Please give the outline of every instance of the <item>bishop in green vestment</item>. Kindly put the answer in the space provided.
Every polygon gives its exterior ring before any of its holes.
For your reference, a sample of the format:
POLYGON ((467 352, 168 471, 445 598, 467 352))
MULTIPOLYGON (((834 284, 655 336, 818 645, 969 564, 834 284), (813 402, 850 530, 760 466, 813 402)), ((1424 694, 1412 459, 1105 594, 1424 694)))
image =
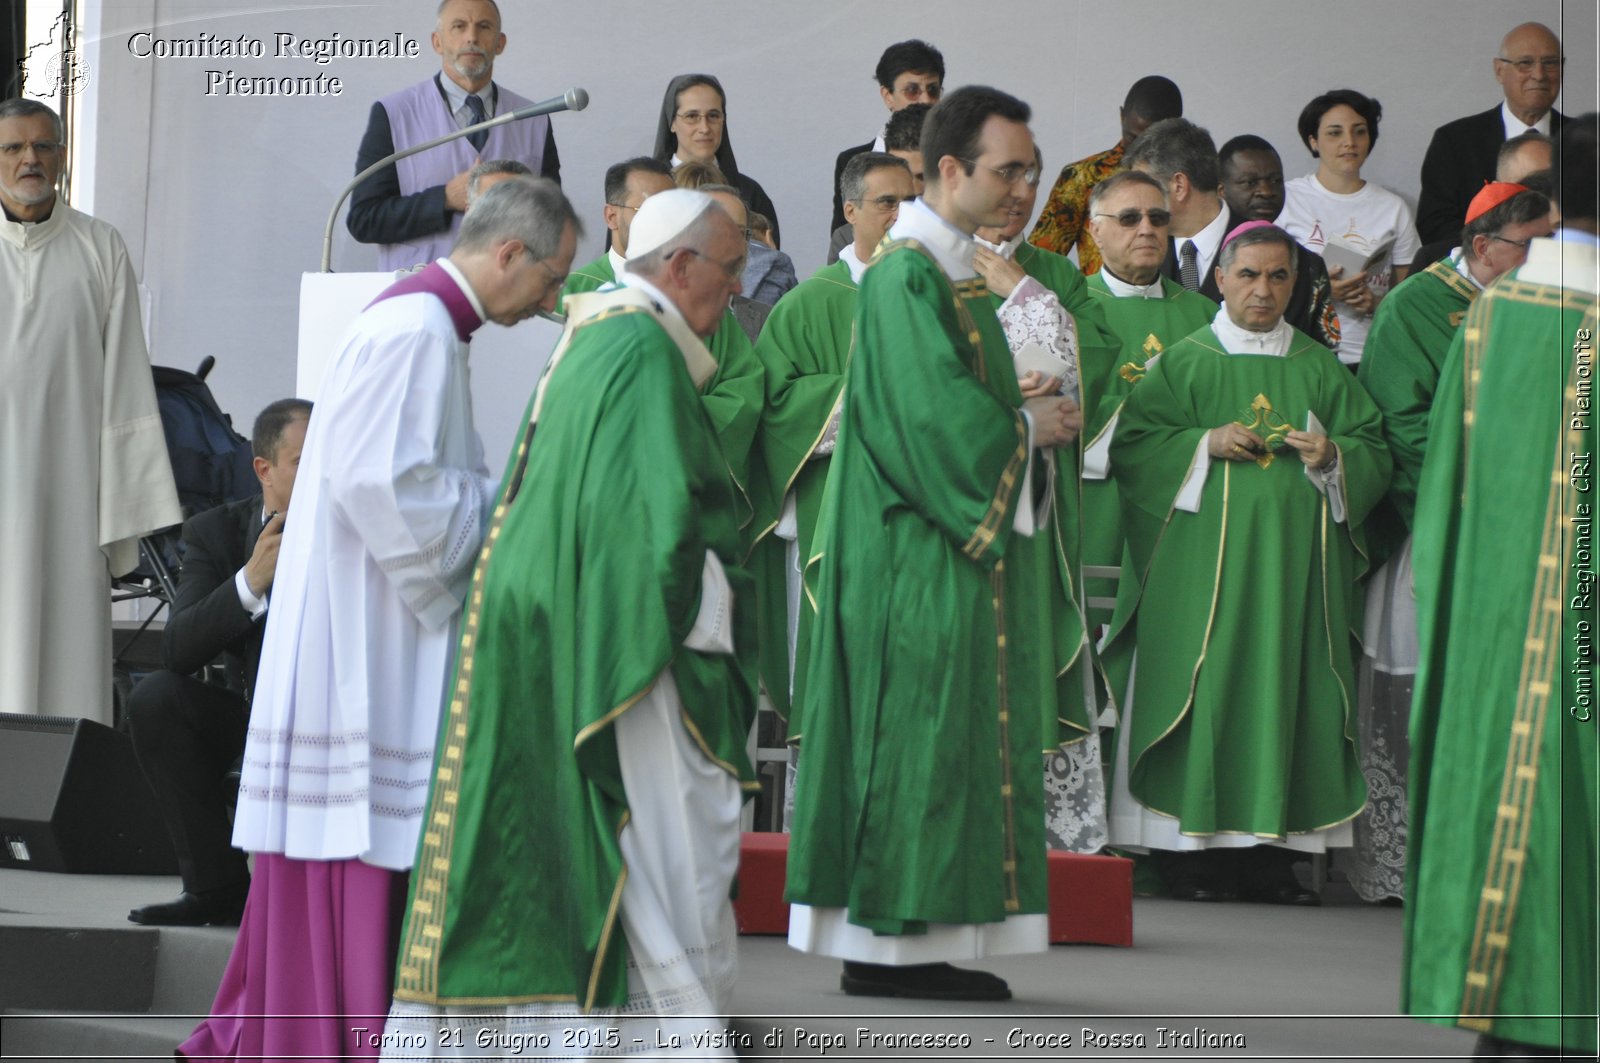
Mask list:
MULTIPOLYGON (((1355 754, 1355 642, 1361 568, 1359 525, 1385 488, 1390 464, 1375 406, 1328 349, 1281 320, 1293 280, 1294 245, 1283 230, 1259 221, 1239 228, 1224 244, 1217 271, 1225 302, 1214 323, 1172 346, 1148 370, 1123 407, 1112 446, 1131 560, 1140 580, 1130 617, 1120 605, 1108 653, 1123 657, 1139 654, 1134 680, 1119 691, 1121 709, 1112 812, 1112 844, 1172 851, 1269 845, 1314 851, 1342 842, 1366 795, 1355 754)), ((1238 885, 1245 896, 1282 903, 1316 903, 1316 895, 1295 885, 1288 863, 1262 851, 1250 855, 1260 865, 1238 885)))
POLYGON ((433 1031, 470 1014, 469 1046, 476 1028, 558 1031, 588 1014, 594 1039, 562 1049, 612 1048, 632 1018, 655 1030, 670 1014, 725 1015, 735 973, 733 921, 728 895, 737 864, 739 807, 753 777, 744 749, 755 706, 753 635, 733 490, 710 414, 695 398, 717 368, 697 337, 711 333, 737 280, 743 237, 723 211, 701 193, 673 190, 651 198, 634 223, 640 250, 622 289, 572 297, 566 331, 534 398, 477 566, 446 709, 403 935, 391 1027, 433 1031))
POLYGON ((1046 880, 1039 750, 1054 730, 1049 541, 1037 523, 1051 508, 1035 449, 1069 442, 1078 427, 1070 405, 1055 397, 1022 400, 1011 355, 984 285, 973 273, 971 232, 980 224, 998 224, 1035 160, 1026 104, 991 89, 969 87, 948 95, 927 118, 922 149, 930 163, 926 198, 904 205, 886 247, 863 277, 856 318, 857 342, 845 374, 841 422, 806 578, 816 603, 788 874, 791 946, 846 960, 841 986, 852 994, 1002 1000, 1010 991, 998 977, 948 966, 948 960, 1046 948, 1046 880))
POLYGON ((1374 571, 1368 582, 1358 718, 1362 766, 1373 799, 1354 824, 1354 846, 1341 857, 1341 869, 1360 897, 1371 902, 1404 895, 1404 873, 1409 830, 1406 766, 1410 755, 1409 724, 1418 654, 1411 548, 1417 488, 1427 447, 1429 422, 1443 360, 1470 306, 1484 286, 1522 261, 1529 239, 1550 233, 1548 199, 1519 185, 1495 182, 1485 185, 1469 206, 1461 247, 1400 284, 1378 305, 1357 376, 1384 415, 1384 434, 1395 464, 1389 490, 1367 521, 1367 542, 1374 571))
POLYGON ((854 242, 841 250, 839 259, 790 291, 775 305, 754 350, 765 371, 766 397, 759 439, 767 481, 761 496, 772 504, 760 518, 759 541, 752 561, 762 581, 761 671, 770 697, 786 720, 789 742, 801 742, 803 727, 792 706, 800 701, 805 676, 793 664, 807 660, 814 609, 803 593, 799 577, 811 551, 817 519, 838 428, 839 397, 853 338, 858 286, 869 261, 898 214, 899 203, 913 197, 910 170, 905 161, 891 154, 866 152, 850 160, 840 178, 845 212, 854 228, 854 242))
MULTIPOLYGON (((1110 446, 1120 408, 1150 362, 1169 346, 1213 320, 1217 305, 1160 274, 1167 251, 1170 219, 1165 188, 1142 171, 1122 171, 1097 184, 1090 195, 1088 225, 1102 254, 1102 268, 1086 281, 1087 294, 1116 345, 1108 348, 1087 347, 1082 351, 1085 428, 1083 433, 1082 552, 1085 567, 1119 569, 1124 558, 1120 503, 1110 462, 1110 446)), ((1116 596, 1117 580, 1090 576, 1085 579, 1087 595, 1104 601, 1116 596)), ((1110 607, 1090 608, 1091 622, 1104 623, 1110 619, 1110 607)))
POLYGON ((1446 358, 1438 386, 1415 513, 1414 562, 1422 647, 1412 719, 1411 810, 1402 1009, 1427 1021, 1473 1029, 1493 1038, 1478 1054, 1525 1053, 1515 1043, 1591 1054, 1596 1052, 1596 802, 1595 635, 1594 526, 1596 495, 1593 401, 1600 244, 1595 235, 1594 116, 1590 114, 1586 178, 1570 180, 1589 192, 1561 202, 1566 228, 1530 244, 1525 264, 1492 283, 1472 306, 1446 358), (1587 217, 1565 215, 1570 201, 1587 217))

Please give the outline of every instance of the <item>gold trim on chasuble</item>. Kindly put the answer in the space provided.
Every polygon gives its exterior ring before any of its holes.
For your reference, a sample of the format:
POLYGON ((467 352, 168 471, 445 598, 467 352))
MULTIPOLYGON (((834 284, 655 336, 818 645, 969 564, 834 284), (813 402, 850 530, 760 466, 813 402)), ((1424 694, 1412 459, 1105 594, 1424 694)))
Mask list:
MULTIPOLYGON (((1582 445, 1582 431, 1570 429, 1558 435, 1525 637, 1523 658, 1492 839, 1469 956, 1457 1025, 1482 1033, 1491 1032, 1520 894, 1540 770, 1541 740, 1561 662, 1564 583, 1566 452, 1576 453, 1582 445)), ((1483 302, 1485 317, 1499 299, 1585 311, 1583 327, 1594 329, 1597 312, 1591 300, 1551 299, 1548 289, 1519 283, 1501 288, 1483 302)), ((1562 424, 1573 425, 1577 392, 1573 382, 1577 359, 1569 360, 1562 424)), ((1484 355, 1482 337, 1487 327, 1481 326, 1465 339, 1464 361, 1479 365, 1484 355)))
MULTIPOLYGON (((568 326, 541 379, 503 499, 497 504, 473 573, 470 595, 462 624, 456 675, 443 734, 449 736, 436 768, 418 858, 411 874, 415 896, 397 962, 395 999, 428 1004, 493 1005, 578 1002, 575 994, 542 994, 496 997, 438 997, 439 966, 438 943, 442 938, 450 862, 459 801, 462 756, 467 735, 473 666, 483 603, 486 575, 509 508, 518 496, 527 465, 528 455, 548 383, 578 329, 611 317, 647 311, 641 305, 612 306, 580 321, 568 317, 568 326)), ((627 868, 625 863, 615 884, 592 967, 583 1011, 591 1010, 602 963, 612 944, 627 868)), ((644 697, 654 685, 654 681, 580 732, 573 749, 644 697)), ((625 808, 615 827, 618 838, 631 817, 625 808)))

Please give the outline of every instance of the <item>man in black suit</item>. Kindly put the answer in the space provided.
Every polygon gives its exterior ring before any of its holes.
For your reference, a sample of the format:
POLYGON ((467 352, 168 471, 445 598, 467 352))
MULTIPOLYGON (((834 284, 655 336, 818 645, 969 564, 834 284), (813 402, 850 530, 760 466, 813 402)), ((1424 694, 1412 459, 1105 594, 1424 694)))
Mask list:
MULTIPOLYGON (((1274 218, 1283 206, 1282 164, 1271 144, 1257 138, 1230 143, 1230 165, 1239 163, 1241 149, 1266 149, 1262 159, 1250 158, 1252 172, 1259 178, 1277 177, 1275 204, 1257 197, 1246 213, 1235 210, 1223 197, 1222 169, 1217 149, 1208 131, 1183 118, 1169 118, 1153 124, 1128 149, 1124 157, 1127 168, 1147 173, 1165 186, 1171 207, 1170 244, 1162 274, 1221 305, 1222 296, 1216 281, 1216 267, 1225 236, 1240 224, 1253 219, 1272 220, 1263 213, 1270 209, 1274 218)), ((1334 350, 1340 335, 1325 266, 1320 258, 1303 248, 1284 320, 1334 350)), ((1257 180, 1257 189, 1264 194, 1270 192, 1271 180, 1257 180)))
POLYGON ((1487 111, 1455 120, 1436 129, 1422 164, 1416 226, 1424 243, 1458 237, 1469 203, 1485 182, 1494 179, 1498 148, 1507 140, 1531 129, 1551 138, 1559 132, 1565 117, 1552 108, 1560 91, 1565 61, 1559 39, 1547 26, 1532 22, 1517 26, 1506 35, 1492 65, 1503 92, 1503 103, 1487 111))
MULTIPOLYGON (((890 45, 882 54, 875 70, 875 75, 883 101, 892 114, 912 104, 936 104, 941 97, 945 70, 942 54, 938 49, 924 41, 914 39, 890 45)), ((830 234, 846 224, 839 188, 844 168, 855 155, 869 151, 885 151, 884 136, 880 135, 872 141, 846 149, 837 156, 833 180, 833 211, 830 234)))
POLYGON ((242 753, 278 550, 311 408, 307 400, 284 399, 267 406, 255 421, 251 446, 262 493, 197 514, 183 525, 185 550, 177 594, 163 637, 164 669, 151 673, 134 688, 128 702, 129 727, 139 761, 154 791, 178 856, 183 892, 176 900, 132 909, 129 921, 146 925, 238 925, 250 881, 244 853, 232 847, 226 776, 242 753), (223 658, 228 687, 210 684, 193 677, 219 656, 223 658))
MULTIPOLYGON (((1521 184, 1550 198, 1553 194, 1553 177, 1552 172, 1554 144, 1550 139, 1534 131, 1530 131, 1504 141, 1498 152, 1494 182, 1521 184)), ((1462 246, 1462 233, 1459 226, 1445 238, 1423 244, 1412 262, 1408 275, 1417 274, 1435 262, 1448 258, 1455 248, 1462 246)))

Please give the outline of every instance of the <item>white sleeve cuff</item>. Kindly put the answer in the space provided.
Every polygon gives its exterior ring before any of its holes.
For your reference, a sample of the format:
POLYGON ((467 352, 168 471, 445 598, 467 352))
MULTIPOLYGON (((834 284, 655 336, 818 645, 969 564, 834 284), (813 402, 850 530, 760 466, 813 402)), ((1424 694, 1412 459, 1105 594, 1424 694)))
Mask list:
POLYGON ((700 608, 691 631, 682 644, 685 648, 704 653, 733 654, 735 650, 732 639, 731 612, 733 605, 733 594, 721 562, 711 550, 707 550, 702 573, 702 588, 700 608))
POLYGON ((237 573, 234 581, 240 604, 250 615, 252 620, 260 619, 266 612, 268 608, 268 596, 258 598, 250 590, 243 567, 237 573))
POLYGON ((1346 510, 1341 466, 1337 454, 1337 447, 1334 461, 1321 470, 1317 470, 1308 465, 1304 466, 1306 476, 1317 490, 1328 499, 1330 514, 1336 523, 1344 523, 1346 516, 1346 510))
POLYGON ((1083 457, 1083 480, 1104 480, 1109 477, 1111 461, 1109 448, 1120 416, 1120 408, 1085 450, 1083 457))
POLYGON ((1189 470, 1174 503, 1174 509, 1191 513, 1199 512, 1203 491, 1209 472, 1211 461, 1208 444, 1209 432, 1202 434, 1189 470))

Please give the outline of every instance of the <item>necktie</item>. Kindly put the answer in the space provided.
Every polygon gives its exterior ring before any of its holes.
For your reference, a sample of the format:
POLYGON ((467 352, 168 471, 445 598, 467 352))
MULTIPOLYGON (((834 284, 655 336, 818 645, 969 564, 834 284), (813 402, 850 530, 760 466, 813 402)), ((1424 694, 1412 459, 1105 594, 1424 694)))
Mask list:
POLYGON ((1180 281, 1185 288, 1191 291, 1198 291, 1200 285, 1197 261, 1197 248, 1192 240, 1186 240, 1181 248, 1180 269, 1180 281))
MULTIPOLYGON (((481 98, 475 94, 469 94, 466 98, 466 104, 470 114, 469 124, 476 124, 487 120, 488 116, 481 98)), ((471 143, 475 150, 481 152, 487 141, 488 131, 479 131, 468 135, 467 140, 471 143)))

